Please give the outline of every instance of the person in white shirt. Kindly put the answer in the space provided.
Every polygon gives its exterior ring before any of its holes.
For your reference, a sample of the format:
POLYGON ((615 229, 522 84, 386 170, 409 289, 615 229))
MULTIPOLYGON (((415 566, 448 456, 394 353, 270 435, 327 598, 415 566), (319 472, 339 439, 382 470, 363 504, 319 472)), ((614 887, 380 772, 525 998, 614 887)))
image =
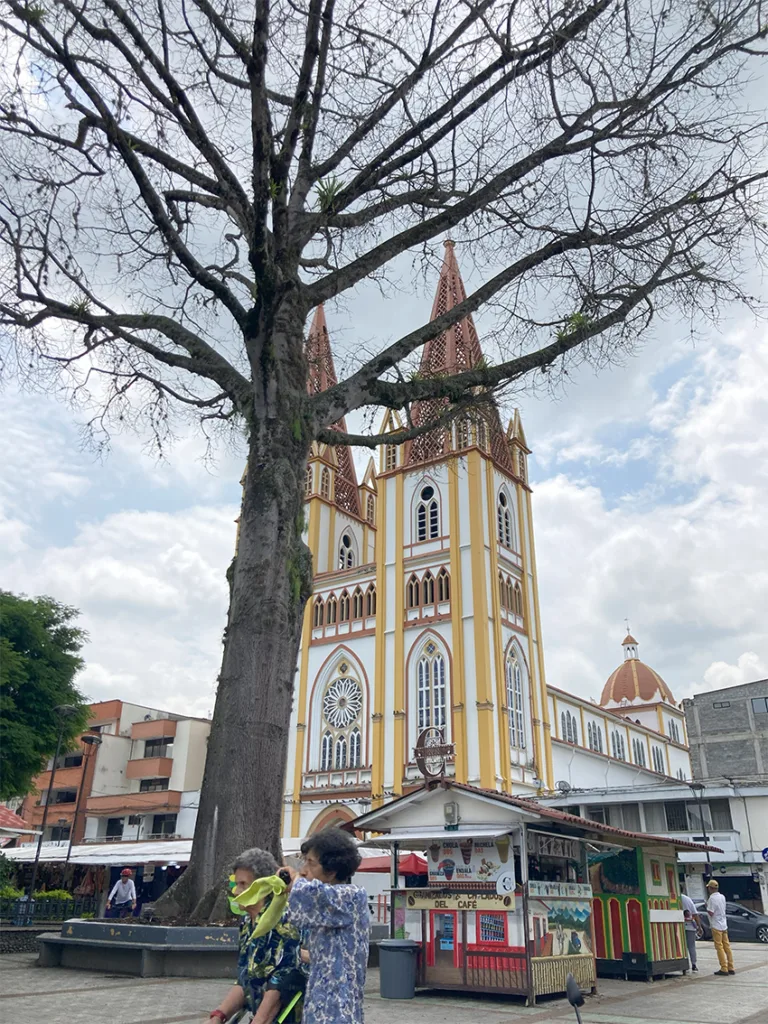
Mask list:
POLYGON ((716 880, 712 879, 706 884, 709 895, 707 906, 712 934, 720 966, 719 970, 713 973, 719 976, 735 975, 733 958, 728 935, 728 929, 726 911, 726 899, 719 891, 719 886, 716 880))
POLYGON ((132 915, 137 903, 135 886, 130 868, 124 868, 121 872, 121 877, 115 884, 110 892, 106 908, 109 913, 114 902, 117 915, 122 918, 132 915))
POLYGON ((684 916, 684 924, 690 964, 692 972, 698 972, 697 961, 696 939, 702 937, 703 931, 697 909, 691 898, 687 894, 681 893, 684 916))

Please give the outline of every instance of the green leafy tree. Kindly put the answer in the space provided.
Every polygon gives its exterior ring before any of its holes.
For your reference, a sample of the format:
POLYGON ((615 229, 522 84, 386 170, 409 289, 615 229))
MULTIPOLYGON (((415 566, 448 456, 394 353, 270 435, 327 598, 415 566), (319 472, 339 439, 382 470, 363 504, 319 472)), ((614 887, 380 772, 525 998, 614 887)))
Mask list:
POLYGON ((63 726, 63 750, 87 727, 88 714, 86 699, 75 684, 75 678, 84 663, 79 653, 87 639, 86 632, 74 624, 78 611, 49 597, 30 599, 0 590, 0 799, 25 795, 30 790, 33 777, 44 769, 46 760, 55 752, 59 730, 63 726), (72 705, 79 710, 63 719, 55 710, 62 705, 72 705))

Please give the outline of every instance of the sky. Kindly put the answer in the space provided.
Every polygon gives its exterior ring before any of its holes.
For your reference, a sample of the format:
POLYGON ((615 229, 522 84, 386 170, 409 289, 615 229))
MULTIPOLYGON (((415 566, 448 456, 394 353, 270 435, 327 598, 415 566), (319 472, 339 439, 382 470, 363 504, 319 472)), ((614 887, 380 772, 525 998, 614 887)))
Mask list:
MULTIPOLYGON (((768 677, 768 528, 768 326, 730 315, 720 327, 704 326, 693 343, 686 323, 659 323, 634 358, 599 374, 583 366, 558 393, 517 396, 528 440, 546 672, 549 683, 587 697, 599 697, 605 679, 621 661, 626 618, 640 645, 640 657, 662 675, 678 700, 697 692, 768 677)), ((29 595, 48 594, 79 609, 90 636, 79 686, 92 701, 116 698, 204 717, 213 708, 227 598, 225 573, 233 548, 243 454, 225 448, 206 461, 201 440, 190 428, 160 463, 147 450, 145 438, 130 433, 114 437, 111 451, 99 459, 81 443, 82 414, 48 394, 22 393, 9 384, 0 395, 0 423, 4 467, 0 479, 0 587, 29 595)), ((339 370, 360 343, 386 342, 429 315, 432 294, 403 277, 385 297, 369 290, 326 312, 339 370)))

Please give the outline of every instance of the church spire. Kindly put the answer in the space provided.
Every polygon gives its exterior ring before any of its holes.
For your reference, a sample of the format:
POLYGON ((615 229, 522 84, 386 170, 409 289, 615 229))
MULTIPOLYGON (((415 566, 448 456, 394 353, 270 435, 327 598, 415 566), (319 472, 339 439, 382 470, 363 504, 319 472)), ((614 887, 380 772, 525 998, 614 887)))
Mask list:
MULTIPOLYGON (((323 305, 321 304, 315 310, 306 343, 305 354, 308 365, 308 376, 307 389, 310 394, 316 394, 329 388, 338 382, 333 359, 323 305)), ((353 459, 349 447, 340 445, 334 447, 337 464, 333 492, 333 499, 337 507, 358 517, 361 516, 359 492, 353 459)), ((346 421, 342 417, 331 429, 346 432, 346 421)))
MULTIPOLYGON (((424 345, 419 372, 424 377, 461 373, 477 365, 484 358, 476 329, 471 315, 467 315, 424 345)), ((489 449, 492 457, 505 471, 512 472, 513 468, 508 446, 495 405, 490 403, 481 410, 459 420, 456 426, 457 448, 466 448, 474 444, 485 450, 489 449)), ((430 319, 434 320, 463 302, 467 296, 456 258, 454 241, 448 240, 444 242, 445 251, 430 319)), ((451 427, 437 429, 414 439, 406 445, 405 464, 416 464, 439 457, 453 449, 451 427)), ((411 418, 414 425, 418 426, 438 417, 447 405, 447 399, 428 399, 413 404, 411 418)))

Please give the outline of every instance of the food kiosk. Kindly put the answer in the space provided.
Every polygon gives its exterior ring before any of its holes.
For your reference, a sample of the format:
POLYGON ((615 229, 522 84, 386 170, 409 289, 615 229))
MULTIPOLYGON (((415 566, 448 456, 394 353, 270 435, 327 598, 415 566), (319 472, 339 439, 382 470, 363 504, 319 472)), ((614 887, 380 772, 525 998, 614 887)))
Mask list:
MULTIPOLYGON (((408 794, 353 821, 349 827, 369 835, 368 843, 392 851, 391 936, 419 942, 418 986, 520 995, 531 1006, 539 996, 565 992, 567 974, 573 974, 583 991, 596 991, 596 954, 602 960, 639 947, 633 907, 629 906, 619 932, 634 936, 619 944, 606 922, 615 911, 611 899, 619 895, 602 891, 613 870, 590 858, 597 854, 627 854, 655 873, 656 857, 637 852, 650 838, 591 822, 527 800, 442 779, 430 781, 408 794), (427 884, 422 888, 403 888, 395 865, 401 851, 416 850, 428 856, 427 884), (599 880, 600 892, 593 892, 593 880, 599 880)), ((642 949, 660 949, 669 961, 679 962, 677 940, 683 922, 676 887, 674 897, 650 889, 646 909, 648 945, 642 949)), ((654 840, 668 845, 666 859, 659 859, 659 872, 675 864, 672 840, 654 840)))

